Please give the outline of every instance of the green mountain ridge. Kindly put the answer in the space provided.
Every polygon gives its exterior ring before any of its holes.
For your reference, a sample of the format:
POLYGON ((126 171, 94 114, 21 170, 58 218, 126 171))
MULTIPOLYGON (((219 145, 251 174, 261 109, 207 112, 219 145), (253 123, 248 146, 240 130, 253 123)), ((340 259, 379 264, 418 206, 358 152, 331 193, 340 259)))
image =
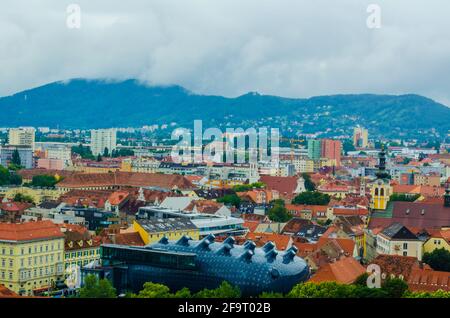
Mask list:
POLYGON ((434 135, 445 136, 450 128, 450 108, 425 97, 413 94, 401 95, 387 95, 361 94, 320 96, 308 98, 288 98, 250 93, 234 98, 195 94, 180 86, 146 86, 135 80, 115 81, 73 79, 69 81, 52 83, 0 98, 0 126, 8 127, 23 126, 40 126, 87 129, 113 127, 140 127, 144 125, 177 123, 177 126, 191 127, 195 119, 203 119, 203 126, 245 128, 258 126, 278 127, 287 135, 322 132, 333 135, 348 134, 358 124, 367 127, 372 135, 401 138, 434 135))

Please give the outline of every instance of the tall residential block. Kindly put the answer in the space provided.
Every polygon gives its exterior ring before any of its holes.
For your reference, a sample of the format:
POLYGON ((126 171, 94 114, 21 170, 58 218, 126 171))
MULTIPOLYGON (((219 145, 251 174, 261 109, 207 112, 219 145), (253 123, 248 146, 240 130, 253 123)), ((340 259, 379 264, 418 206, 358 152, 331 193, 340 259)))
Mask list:
POLYGON ((308 157, 312 160, 319 160, 321 156, 321 141, 319 140, 312 139, 308 140, 308 157))
POLYGON ((357 148, 367 148, 368 146, 368 130, 359 126, 354 128, 353 139, 353 145, 357 148))
POLYGON ((334 161, 336 166, 340 166, 341 162, 341 158, 342 146, 340 140, 324 139, 321 142, 321 157, 334 161))
POLYGON ((117 144, 116 143, 116 129, 100 129, 98 130, 91 130, 91 150, 94 156, 95 155, 103 154, 107 147, 109 154, 116 149, 117 144))
POLYGON ((16 146, 28 146, 34 149, 35 137, 35 129, 32 127, 23 127, 19 128, 11 128, 9 131, 8 140, 9 138, 9 145, 16 146))

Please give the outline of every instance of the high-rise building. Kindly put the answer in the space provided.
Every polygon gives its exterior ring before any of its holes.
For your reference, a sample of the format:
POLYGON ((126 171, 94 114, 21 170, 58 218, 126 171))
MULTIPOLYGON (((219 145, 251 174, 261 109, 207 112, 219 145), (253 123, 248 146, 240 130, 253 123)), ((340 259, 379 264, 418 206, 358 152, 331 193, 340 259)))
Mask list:
POLYGON ((368 146, 368 130, 359 126, 354 128, 353 139, 353 145, 357 148, 367 148, 368 146))
POLYGON ((341 160, 341 155, 342 147, 341 142, 337 140, 327 139, 323 139, 321 142, 321 157, 326 158, 335 162, 335 166, 340 166, 341 160))
POLYGON ((91 150, 94 155, 102 155, 107 147, 109 154, 116 149, 116 129, 100 129, 98 130, 91 130, 91 150))
POLYGON ((9 135, 8 137, 9 141, 9 145, 16 146, 28 146, 32 148, 34 151, 35 135, 35 129, 32 127, 23 127, 19 128, 11 128, 9 131, 9 135))
POLYGON ((312 160, 319 160, 321 156, 321 141, 319 140, 312 139, 308 140, 308 157, 312 160))

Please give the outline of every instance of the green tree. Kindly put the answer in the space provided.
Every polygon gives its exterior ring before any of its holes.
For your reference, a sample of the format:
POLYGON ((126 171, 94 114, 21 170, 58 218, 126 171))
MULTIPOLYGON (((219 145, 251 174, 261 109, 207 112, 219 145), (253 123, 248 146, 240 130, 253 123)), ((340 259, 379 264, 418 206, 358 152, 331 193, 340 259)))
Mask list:
POLYGON ((438 291, 432 292, 406 292, 403 297, 406 298, 450 298, 450 291, 436 290, 438 291))
POLYGON ((239 206, 241 202, 241 198, 235 194, 229 194, 217 199, 217 202, 223 203, 227 205, 231 205, 236 207, 240 207, 239 206))
POLYGON ((413 202, 417 200, 420 196, 420 194, 410 195, 395 193, 390 196, 390 201, 394 202, 395 201, 413 202))
POLYGON ((431 252, 424 253, 423 257, 423 261, 436 271, 443 271, 450 272, 450 252, 448 251, 444 248, 439 248, 441 249, 436 249, 431 252))
POLYGON ((249 191, 255 188, 258 189, 264 188, 265 186, 265 184, 261 182, 256 182, 251 184, 247 184, 237 185, 233 186, 233 190, 236 192, 244 192, 249 191))
POLYGON ((305 173, 303 173, 302 176, 305 181, 305 187, 307 191, 315 191, 316 189, 316 185, 312 182, 311 177, 309 174, 305 173))
POLYGON ((298 204, 317 205, 326 205, 330 202, 331 198, 328 194, 324 194, 316 191, 306 191, 301 193, 294 198, 292 202, 294 204, 298 204))
POLYGON ((260 296, 259 294, 259 298, 284 298, 284 295, 282 293, 270 292, 263 292, 260 296))
POLYGON ((268 216, 271 221, 278 222, 286 222, 292 218, 292 217, 287 210, 282 200, 278 200, 273 202, 273 206, 269 209, 268 216))
POLYGON ((79 293, 79 298, 116 298, 116 291, 109 280, 105 279, 99 279, 94 275, 89 275, 85 277, 84 286, 80 288, 79 293))
POLYGON ((389 298, 401 298, 405 293, 408 289, 408 287, 407 283, 403 280, 396 278, 390 278, 385 280, 382 286, 382 290, 384 290, 387 294, 389 298))
POLYGON ((96 162, 101 162, 103 160, 101 155, 99 153, 96 160, 98 161, 96 162))
POLYGON ((25 195, 21 193, 18 193, 13 197, 13 201, 17 202, 21 202, 34 204, 34 201, 32 197, 28 195, 25 195))
POLYGON ((103 152, 103 157, 109 157, 109 151, 107 147, 106 146, 103 152))
POLYGON ((22 180, 21 176, 14 172, 11 172, 6 168, 1 165, 0 166, 0 186, 7 185, 18 185, 22 184, 22 180))
POLYGON ((77 146, 75 146, 71 148, 71 151, 81 156, 81 158, 85 159, 94 160, 96 159, 94 155, 92 153, 89 147, 87 147, 83 146, 81 143, 77 146))
POLYGON ((11 162, 11 164, 18 166, 21 166, 21 161, 19 152, 17 148, 13 151, 11 162))
POLYGON ((194 295, 194 298, 239 298, 241 297, 241 293, 240 289, 236 286, 232 286, 232 285, 225 281, 223 281, 219 287, 215 289, 204 289, 200 291, 194 295))
POLYGON ((33 176, 32 181, 30 185, 36 187, 42 187, 53 188, 56 184, 58 181, 54 176, 48 175, 35 175, 37 176, 33 176))
POLYGON ((170 298, 170 288, 162 284, 154 283, 150 282, 146 282, 143 287, 145 287, 137 294, 136 298, 170 298))
POLYGON ((291 298, 354 298, 357 287, 354 285, 349 285, 339 284, 335 282, 325 282, 321 283, 306 282, 297 285, 289 292, 287 296, 291 298))

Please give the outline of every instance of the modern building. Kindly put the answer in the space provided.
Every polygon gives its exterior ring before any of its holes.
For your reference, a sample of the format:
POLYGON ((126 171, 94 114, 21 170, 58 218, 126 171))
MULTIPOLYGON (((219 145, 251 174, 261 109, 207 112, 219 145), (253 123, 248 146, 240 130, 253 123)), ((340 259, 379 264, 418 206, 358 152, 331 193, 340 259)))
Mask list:
POLYGON ((62 281, 64 272, 64 236, 57 225, 49 221, 36 221, 38 222, 14 223, 0 223, 0 284, 21 295, 35 295, 55 287, 58 282, 62 281))
POLYGON ((104 153, 105 149, 108 149, 108 152, 111 154, 112 151, 116 149, 117 145, 116 136, 117 133, 115 129, 101 129, 97 130, 91 130, 91 144, 90 148, 94 156, 101 155, 104 153))
POLYGON ((199 240, 199 230, 189 219, 179 218, 167 218, 165 219, 159 219, 137 220, 133 221, 133 227, 136 232, 138 232, 145 244, 153 243, 165 237, 171 240, 177 240, 184 236, 188 236, 195 240, 199 240))
POLYGON ((321 139, 321 157, 328 159, 332 161, 333 161, 334 165, 339 167, 341 164, 341 159, 342 145, 340 141, 338 140, 327 139, 323 139, 322 141, 321 139))
POLYGON ((20 128, 11 128, 9 131, 8 138, 9 142, 8 140, 9 145, 14 146, 26 146, 30 147, 34 150, 35 136, 35 128, 31 127, 22 127, 20 128))
POLYGON ((17 150, 19 154, 21 166, 26 169, 30 169, 34 167, 33 154, 33 150, 31 146, 14 146, 8 145, 10 146, 0 146, 0 165, 7 166, 11 163, 13 156, 14 152, 17 150))
POLYGON ((188 211, 188 212, 183 211, 152 206, 141 207, 136 216, 136 220, 155 219, 164 219, 178 218, 190 220, 196 227, 199 231, 200 238, 210 234, 219 235, 230 235, 241 236, 247 233, 248 229, 244 227, 244 219, 218 215, 213 215, 188 211))
POLYGON ((353 139, 353 144, 355 148, 367 148, 368 146, 368 130, 359 126, 354 128, 353 139))
POLYGON ((308 155, 309 159, 314 160, 319 160, 321 156, 321 140, 311 139, 309 140, 308 141, 308 155))
POLYGON ((187 287, 194 293, 204 288, 215 289, 224 281, 240 288, 243 296, 256 296, 264 292, 289 292, 294 285, 306 281, 309 277, 309 268, 304 260, 296 256, 297 250, 294 246, 283 252, 277 250, 275 244, 268 242, 261 248, 257 248, 254 242, 248 241, 243 245, 236 245, 233 237, 229 237, 222 243, 214 242, 215 237, 210 235, 199 241, 193 241, 188 237, 184 236, 177 241, 170 241, 166 238, 162 238, 159 242, 143 247, 135 247, 115 245, 101 245, 102 266, 90 269, 83 269, 83 275, 94 273, 101 277, 109 278, 119 293, 127 291, 137 292, 142 289, 144 283, 150 281, 166 285, 173 291, 187 287))

